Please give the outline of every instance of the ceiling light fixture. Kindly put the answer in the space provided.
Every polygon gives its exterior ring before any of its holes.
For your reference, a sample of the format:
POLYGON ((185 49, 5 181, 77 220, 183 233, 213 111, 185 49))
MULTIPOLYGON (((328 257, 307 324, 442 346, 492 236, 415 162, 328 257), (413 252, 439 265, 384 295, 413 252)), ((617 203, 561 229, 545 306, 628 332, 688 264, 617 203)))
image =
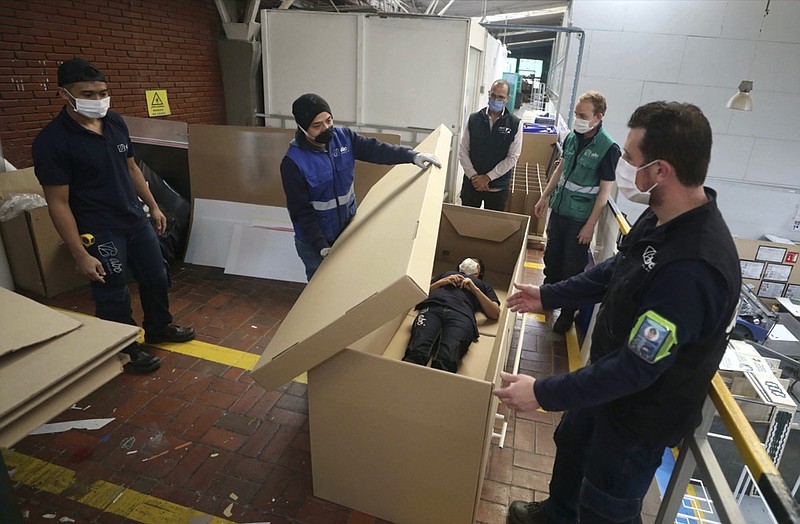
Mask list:
POLYGON ((744 111, 752 111, 753 105, 752 97, 750 93, 753 88, 753 81, 743 80, 738 87, 738 92, 727 101, 726 108, 744 111))
POLYGON ((558 7, 512 13, 493 15, 485 17, 485 21, 489 23, 501 22, 526 18, 532 18, 558 14, 566 12, 567 8, 566 6, 562 6, 558 7))

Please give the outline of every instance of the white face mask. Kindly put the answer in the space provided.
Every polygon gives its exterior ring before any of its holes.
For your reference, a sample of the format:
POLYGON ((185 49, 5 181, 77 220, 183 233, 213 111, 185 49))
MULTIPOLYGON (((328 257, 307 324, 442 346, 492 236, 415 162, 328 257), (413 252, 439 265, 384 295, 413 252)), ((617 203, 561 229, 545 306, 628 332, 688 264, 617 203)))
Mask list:
POLYGON ((477 261, 470 258, 466 258, 459 266, 459 271, 464 274, 469 275, 479 275, 479 265, 477 261))
POLYGON ((65 91, 75 102, 74 108, 76 112, 89 119, 97 119, 105 117, 110 106, 110 96, 98 100, 82 99, 74 98, 65 88, 65 91))
POLYGON ((636 173, 658 161, 654 160, 638 168, 630 164, 622 158, 620 158, 615 170, 616 182, 621 193, 630 201, 647 205, 649 204, 650 197, 650 193, 658 184, 654 184, 645 192, 640 191, 636 185, 636 173))
POLYGON ((583 134, 589 132, 594 128, 590 124, 592 120, 588 120, 576 118, 573 123, 573 130, 578 133, 583 134))

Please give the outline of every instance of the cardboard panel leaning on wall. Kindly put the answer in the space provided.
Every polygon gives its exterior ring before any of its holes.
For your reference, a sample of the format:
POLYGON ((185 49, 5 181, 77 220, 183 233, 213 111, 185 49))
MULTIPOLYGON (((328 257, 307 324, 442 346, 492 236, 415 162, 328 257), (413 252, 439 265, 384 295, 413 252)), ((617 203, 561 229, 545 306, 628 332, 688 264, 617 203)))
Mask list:
MULTIPOLYGON (((283 129, 233 126, 189 125, 189 159, 191 194, 193 199, 197 198, 282 207, 286 207, 285 196, 280 176, 280 164, 295 133, 294 129, 283 129)), ((355 191, 358 199, 362 200, 372 185, 392 167, 358 161, 356 167, 355 191)), ((393 144, 400 144, 400 136, 393 134, 364 133, 365 136, 393 144)))

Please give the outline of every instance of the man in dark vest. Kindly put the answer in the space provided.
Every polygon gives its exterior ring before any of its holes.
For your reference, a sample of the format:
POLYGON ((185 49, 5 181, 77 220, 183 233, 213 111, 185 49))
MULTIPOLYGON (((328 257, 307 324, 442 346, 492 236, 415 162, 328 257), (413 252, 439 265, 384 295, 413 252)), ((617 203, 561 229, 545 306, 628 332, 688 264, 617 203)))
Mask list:
MULTIPOLYGON (((545 283, 550 284, 564 280, 583 271, 587 263, 588 244, 592 241, 595 226, 602 213, 615 178, 614 171, 620 156, 619 147, 614 140, 602 127, 602 121, 607 108, 606 98, 598 92, 590 91, 580 96, 574 111, 575 117, 572 131, 564 141, 562 162, 550 178, 544 191, 535 207, 536 217, 544 218, 549 203, 551 211, 547 227, 547 240, 544 257, 545 269, 545 283)), ((558 333, 566 333, 572 325, 576 309, 564 308, 552 329, 558 333)))
POLYGON ((522 127, 521 120, 509 112, 505 105, 509 99, 509 84, 503 79, 494 81, 491 87, 487 107, 470 115, 460 141, 459 160, 464 172, 464 176, 460 198, 464 206, 480 207, 482 203, 485 209, 502 211, 505 207, 508 197, 512 171, 520 155, 522 144, 522 127))
POLYGON ((616 173, 621 193, 633 201, 650 203, 612 258, 568 280, 539 287, 520 283, 507 300, 511 311, 539 312, 556 307, 574 307, 602 301, 592 337, 591 364, 581 370, 537 380, 529 376, 500 373, 508 385, 493 392, 513 410, 565 411, 554 436, 557 447, 548 499, 541 503, 513 502, 507 518, 510 524, 639 523, 643 499, 666 448, 674 446, 698 426, 710 382, 724 354, 738 308, 741 281, 738 256, 732 237, 717 207, 715 191, 703 186, 710 158, 712 133, 708 120, 695 105, 673 102, 651 102, 638 108, 627 123, 630 129, 616 173))

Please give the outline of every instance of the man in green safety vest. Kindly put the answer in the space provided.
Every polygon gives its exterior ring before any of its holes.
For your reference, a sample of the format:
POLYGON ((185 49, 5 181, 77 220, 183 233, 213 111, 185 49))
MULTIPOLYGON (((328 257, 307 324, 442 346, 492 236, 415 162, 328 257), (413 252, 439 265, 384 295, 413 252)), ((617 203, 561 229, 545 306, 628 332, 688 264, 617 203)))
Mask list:
MULTIPOLYGON (((565 280, 582 272, 587 263, 588 246, 593 237, 595 226, 602 212, 615 179, 615 167, 621 155, 620 148, 602 126, 602 121, 607 109, 606 99, 600 92, 590 91, 580 96, 574 111, 575 117, 573 129, 564 141, 562 161, 551 177, 535 207, 536 217, 544 218, 548 205, 552 208, 547 227, 547 240, 544 257, 545 285, 565 280)), ((558 333, 566 333, 574 322, 575 310, 563 308, 552 329, 558 333)))

